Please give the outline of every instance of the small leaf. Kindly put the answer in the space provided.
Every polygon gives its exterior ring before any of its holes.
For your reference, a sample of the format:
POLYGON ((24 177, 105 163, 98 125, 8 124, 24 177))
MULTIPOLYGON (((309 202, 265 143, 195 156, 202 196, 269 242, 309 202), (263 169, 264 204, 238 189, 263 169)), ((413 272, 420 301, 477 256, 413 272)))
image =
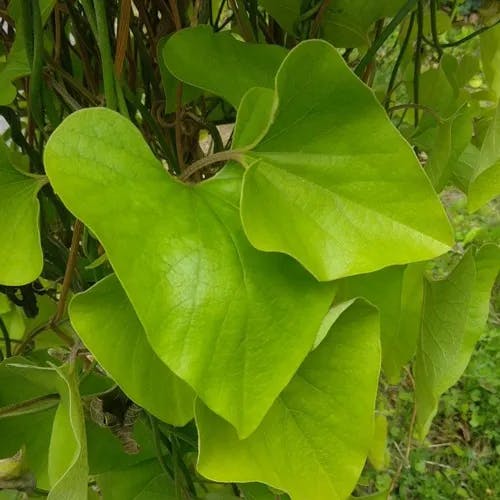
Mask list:
POLYGON ((293 500, 344 500, 355 486, 364 464, 373 436, 373 416, 380 361, 378 316, 374 308, 360 300, 347 309, 333 325, 329 334, 317 348, 310 353, 289 384, 280 395, 256 431, 246 439, 239 440, 234 428, 212 412, 199 399, 195 410, 200 442, 198 469, 203 476, 216 481, 229 482, 246 482, 259 481, 288 492, 293 500))
MULTIPOLYGON (((243 225, 250 242, 260 250, 286 253, 294 257, 319 280, 332 280, 351 275, 371 272, 387 266, 429 259, 446 252, 453 240, 451 228, 439 200, 410 147, 393 126, 371 91, 357 79, 334 48, 323 41, 313 40, 298 45, 285 59, 277 75, 275 105, 276 109, 272 123, 258 145, 243 154, 247 167, 244 179, 241 207, 243 225)), ((267 112, 259 107, 254 110, 256 114, 267 112)), ((238 116, 237 127, 244 127, 238 116)))
POLYGON ((494 94, 500 99, 500 24, 480 34, 481 61, 484 74, 487 82, 494 94))
POLYGON ((5 458, 0 459, 0 480, 9 480, 17 478, 23 475, 26 469, 25 456, 25 448, 24 445, 21 449, 16 452, 13 456, 5 458))
POLYGON ((374 422, 374 431, 373 440, 368 454, 368 458, 373 467, 378 471, 383 469, 386 465, 387 434, 388 423, 386 417, 381 414, 376 414, 374 422))
POLYGON ((425 291, 422 329, 418 344, 415 371, 417 417, 416 424, 419 435, 423 439, 427 433, 438 406, 439 397, 457 382, 467 366, 475 345, 483 331, 488 316, 490 295, 493 284, 500 268, 500 248, 494 245, 488 245, 481 248, 474 259, 472 251, 467 252, 459 263, 446 279, 438 281, 426 283, 425 291))
MULTIPOLYGON (((369 45, 370 39, 368 32, 370 27, 377 19, 385 17, 392 17, 404 3, 404 0, 379 0, 375 1, 357 0, 336 0, 327 7, 322 24, 322 37, 332 43, 337 47, 360 47, 369 45)), ((305 3, 300 0, 259 0, 262 5, 278 22, 287 31, 294 34, 301 14, 301 6, 305 3)))
POLYGON ((145 332, 116 276, 112 275, 103 279, 87 291, 77 295, 72 299, 69 310, 71 321, 79 336, 101 365, 114 379, 132 400, 159 418, 172 425, 183 426, 193 417, 194 394, 190 387, 170 371, 157 356, 149 344, 145 332))
POLYGON ((203 25, 179 31, 170 37, 165 44, 163 55, 164 62, 171 73, 178 79, 191 85, 204 89, 224 98, 234 106, 238 106, 243 95, 252 87, 261 87, 270 88, 274 87, 274 77, 287 51, 278 45, 255 44, 246 43, 238 40, 229 32, 214 33, 211 27, 203 25))
MULTIPOLYGON (((15 20, 16 28, 16 37, 7 57, 7 61, 0 71, 0 105, 9 105, 15 98, 17 90, 12 82, 31 73, 31 68, 26 51, 25 44, 24 30, 20 6, 21 2, 12 1, 9 6, 9 14, 15 20)), ((44 25, 47 20, 57 0, 39 0, 42 22, 44 25)))
POLYGON ((333 298, 334 290, 331 284, 320 284, 288 256, 258 252, 250 245, 241 226, 239 206, 242 172, 230 165, 215 178, 197 185, 186 185, 169 176, 147 146, 139 132, 128 120, 109 110, 96 108, 79 111, 68 117, 52 135, 45 148, 45 165, 53 186, 67 207, 97 235, 145 330, 152 348, 163 362, 178 376, 187 382, 210 408, 233 424, 243 437, 253 431, 310 350, 320 324, 333 298), (282 356, 285 345, 288 355, 282 356))
POLYGON ((0 138, 0 211, 2 215, 0 219, 0 283, 6 285, 23 285, 36 279, 41 274, 43 259, 38 226, 39 206, 37 194, 46 181, 41 177, 28 176, 13 167, 10 162, 8 154, 8 148, 0 138))
POLYGON ((87 493, 88 475, 87 447, 84 418, 76 376, 71 365, 65 365, 54 369, 60 378, 58 382, 61 400, 55 415, 49 449, 49 476, 51 484, 51 489, 47 500, 78 500, 86 498, 87 493))
POLYGON ((500 194, 500 102, 499 100, 494 117, 488 129, 480 151, 478 162, 475 167, 468 191, 468 207, 470 211, 475 211, 500 194))

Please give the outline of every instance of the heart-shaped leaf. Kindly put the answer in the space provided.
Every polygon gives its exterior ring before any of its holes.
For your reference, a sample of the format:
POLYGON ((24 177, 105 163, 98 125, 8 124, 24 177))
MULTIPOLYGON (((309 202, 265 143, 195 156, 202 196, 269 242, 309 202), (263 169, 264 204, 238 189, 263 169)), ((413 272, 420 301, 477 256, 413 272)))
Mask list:
POLYGON ((217 177, 196 186, 184 185, 168 175, 149 149, 140 134, 128 120, 109 110, 96 108, 79 111, 68 117, 53 134, 45 148, 45 166, 53 186, 67 207, 98 236, 145 330, 151 345, 159 357, 175 373, 190 384, 207 405, 234 425, 242 437, 251 433, 262 419, 276 397, 290 379, 312 346, 315 335, 333 297, 332 285, 318 283, 288 256, 258 252, 247 242, 239 217, 240 169, 229 166, 217 177))
POLYGON ((164 61, 169 71, 178 79, 189 84, 211 92, 224 98, 234 106, 238 106, 243 95, 252 87, 261 87, 272 88, 274 84, 274 77, 280 65, 287 53, 285 49, 276 45, 256 44, 246 43, 238 40, 229 32, 214 33, 211 27, 204 25, 182 30, 171 36, 165 44, 163 51, 164 61))
POLYGON ((379 323, 377 311, 364 301, 355 301, 333 325, 330 332, 320 345, 309 354, 290 383, 282 392, 256 431, 246 439, 239 440, 234 429, 199 401, 196 406, 196 418, 200 437, 198 469, 202 475, 213 480, 228 482, 244 482, 259 481, 288 492, 293 500, 343 500, 348 497, 357 482, 373 439, 374 410, 380 364, 379 323))
POLYGON ((181 426, 185 425, 193 417, 194 394, 191 388, 168 369, 166 365, 161 361, 150 346, 143 328, 116 276, 112 275, 102 280, 88 290, 75 296, 71 302, 69 310, 71 322, 79 336, 98 361, 132 400, 159 418, 172 425, 181 426))
POLYGON ((40 189, 46 182, 45 178, 38 176, 29 176, 16 169, 10 162, 9 151, 4 142, 0 138, 0 237, 0 283, 6 285, 21 285, 32 281, 38 277, 42 269, 43 259, 38 225, 39 205, 37 194, 40 189))
MULTIPOLYGON (((247 235, 253 245, 260 250, 283 252, 293 256, 320 280, 331 280, 350 275, 370 272, 390 265, 430 259, 447 251, 453 240, 451 228, 440 202, 411 148, 391 123, 370 89, 357 79, 334 48, 326 42, 315 40, 299 44, 285 59, 277 75, 274 115, 266 133, 255 147, 243 151, 243 161, 246 165, 241 206, 243 224, 247 235)), ((269 115, 269 109, 261 106, 252 109, 255 114, 269 115)))
POLYGON ((485 326, 489 310, 489 301, 493 284, 500 269, 500 248, 494 245, 486 245, 480 249, 475 258, 470 250, 445 280, 426 283, 421 334, 418 343, 415 372, 417 418, 416 422, 419 435, 423 439, 428 432, 432 419, 436 413, 439 399, 443 393, 456 383, 466 368, 475 346, 485 326))

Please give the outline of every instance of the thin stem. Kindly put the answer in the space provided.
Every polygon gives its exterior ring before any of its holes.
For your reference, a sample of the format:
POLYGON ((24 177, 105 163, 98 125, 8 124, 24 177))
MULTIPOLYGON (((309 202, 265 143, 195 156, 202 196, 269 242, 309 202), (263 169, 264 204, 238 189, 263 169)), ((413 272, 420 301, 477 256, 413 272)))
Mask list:
POLYGON ((101 57, 104 86, 104 90, 106 102, 106 106, 114 110, 117 110, 117 101, 115 87, 113 64, 106 13, 106 2, 99 0, 94 0, 94 6, 96 15, 97 33, 97 40, 101 57))
POLYGON ((243 151, 233 150, 228 151, 222 151, 202 158, 198 160, 189 166, 179 177, 180 180, 185 180, 195 173, 204 168, 208 166, 216 163, 225 162, 232 160, 236 161, 241 164, 243 164, 243 151))
POLYGON ((375 56, 378 50, 392 33, 393 33, 409 12, 411 12, 417 3, 418 0, 407 0, 406 4, 402 7, 391 21, 382 32, 379 37, 377 37, 365 55, 361 60, 355 69, 355 73, 359 76, 363 75, 366 68, 375 56))
POLYGON ((427 106, 421 104, 413 103, 406 103, 402 104, 396 105, 386 110, 390 114, 395 111, 409 108, 419 110, 425 111, 429 114, 440 124, 444 123, 444 120, 431 108, 427 106))
POLYGON ((454 42, 446 43, 440 45, 442 48, 455 47, 460 45, 487 31, 491 29, 500 23, 500 19, 491 25, 487 26, 486 26, 475 31, 469 35, 459 40, 454 42))
POLYGON ((393 67, 385 98, 385 103, 386 109, 390 103, 390 99, 393 92, 395 83, 399 69, 403 60, 405 54, 410 40, 415 20, 415 13, 413 12, 410 17, 408 28, 401 46, 401 48, 395 63, 393 67))
POLYGON ((116 49, 115 54, 114 67, 117 78, 120 78, 123 68, 128 42, 130 29, 129 29, 131 10, 131 6, 132 0, 122 0, 120 7, 120 11, 118 25, 118 30, 116 40, 116 49))
POLYGON ((56 312, 50 323, 51 327, 53 327, 60 321, 63 316, 67 298, 71 285, 73 274, 77 259, 80 240, 83 229, 83 224, 78 218, 75 222, 73 230, 73 234, 68 258, 61 292, 57 306, 56 312))
POLYGON ((0 318, 0 329, 2 332, 3 337, 5 346, 6 357, 8 357, 12 356, 11 344, 11 340, 9 334, 9 333, 2 318, 0 318))
MULTIPOLYGON (((419 102, 420 79, 421 67, 421 57, 423 37, 424 21, 424 7, 423 0, 418 0, 417 15, 417 37, 415 50, 414 67, 413 90, 413 97, 414 103, 418 106, 419 102)), ((415 106, 414 121, 415 129, 418 125, 419 121, 419 109, 415 106)))
POLYGON ((174 478, 174 473, 171 467, 166 461, 161 448, 160 432, 156 418, 152 414, 147 413, 147 414, 153 434, 155 448, 158 460, 163 471, 173 480, 174 478))
POLYGON ((443 50, 440 44, 438 35, 437 26, 437 0, 430 0, 430 10, 431 30, 433 43, 438 53, 439 60, 442 58, 443 50))
POLYGON ((178 82, 176 90, 176 100, 175 123, 175 137, 177 157, 177 161, 179 169, 182 172, 185 166, 184 159, 184 154, 182 142, 182 100, 183 86, 182 82, 178 82))

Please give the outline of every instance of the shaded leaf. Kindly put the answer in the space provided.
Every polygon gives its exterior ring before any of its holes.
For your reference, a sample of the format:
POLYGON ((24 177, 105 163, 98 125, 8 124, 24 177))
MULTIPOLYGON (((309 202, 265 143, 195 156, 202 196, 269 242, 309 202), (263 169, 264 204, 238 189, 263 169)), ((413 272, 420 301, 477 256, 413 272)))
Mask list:
POLYGON ((440 396, 458 381, 465 369, 475 346, 484 328, 488 316, 490 295, 493 284, 500 268, 500 249, 492 244, 480 248, 475 258, 471 251, 467 252, 459 263, 446 279, 426 283, 425 289, 422 328, 417 348, 415 371, 417 417, 416 426, 422 440, 428 432, 432 419, 436 413, 440 396))
POLYGON ((481 61, 483 71, 487 82, 494 94, 500 99, 500 24, 480 34, 481 61))
POLYGON ((163 472, 157 458, 140 463, 128 468, 105 473, 97 476, 96 480, 103 495, 103 498, 107 500, 162 500, 172 498, 176 498, 176 493, 175 488, 170 478, 163 472))
POLYGON ((179 31, 170 37, 165 44, 163 52, 163 59, 169 71, 178 79, 189 84, 211 92, 224 98, 234 106, 238 106, 243 95, 252 87, 261 87, 272 88, 274 84, 274 77, 287 51, 278 45, 255 44, 246 43, 238 40, 229 32, 213 33, 212 28, 204 24, 193 28, 189 28, 179 31))
POLYGON ((500 102, 499 100, 495 115, 488 129, 479 154, 478 162, 475 167, 469 187, 468 196, 468 207, 470 211, 475 211, 500 194, 500 102))

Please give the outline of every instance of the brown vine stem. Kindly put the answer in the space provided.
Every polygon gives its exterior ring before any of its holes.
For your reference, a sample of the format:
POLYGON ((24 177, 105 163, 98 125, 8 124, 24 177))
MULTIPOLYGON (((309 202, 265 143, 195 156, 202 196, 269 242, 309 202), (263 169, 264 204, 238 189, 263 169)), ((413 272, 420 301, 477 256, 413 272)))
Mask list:
POLYGON ((207 166, 217 163, 230 161, 231 160, 237 161, 238 163, 243 164, 243 150, 231 150, 229 151, 222 151, 202 158, 196 161, 187 168, 179 177, 179 179, 184 181, 186 180, 195 173, 207 166))
POLYGON ((311 27, 310 34, 310 38, 317 38, 323 19, 330 4, 332 0, 323 0, 311 27))
POLYGON ((63 316, 67 298, 71 284, 78 253, 78 249, 83 229, 83 224, 78 218, 74 225, 72 239, 67 263, 61 292, 57 306, 57 310, 50 322, 50 326, 52 327, 56 326, 63 316))

